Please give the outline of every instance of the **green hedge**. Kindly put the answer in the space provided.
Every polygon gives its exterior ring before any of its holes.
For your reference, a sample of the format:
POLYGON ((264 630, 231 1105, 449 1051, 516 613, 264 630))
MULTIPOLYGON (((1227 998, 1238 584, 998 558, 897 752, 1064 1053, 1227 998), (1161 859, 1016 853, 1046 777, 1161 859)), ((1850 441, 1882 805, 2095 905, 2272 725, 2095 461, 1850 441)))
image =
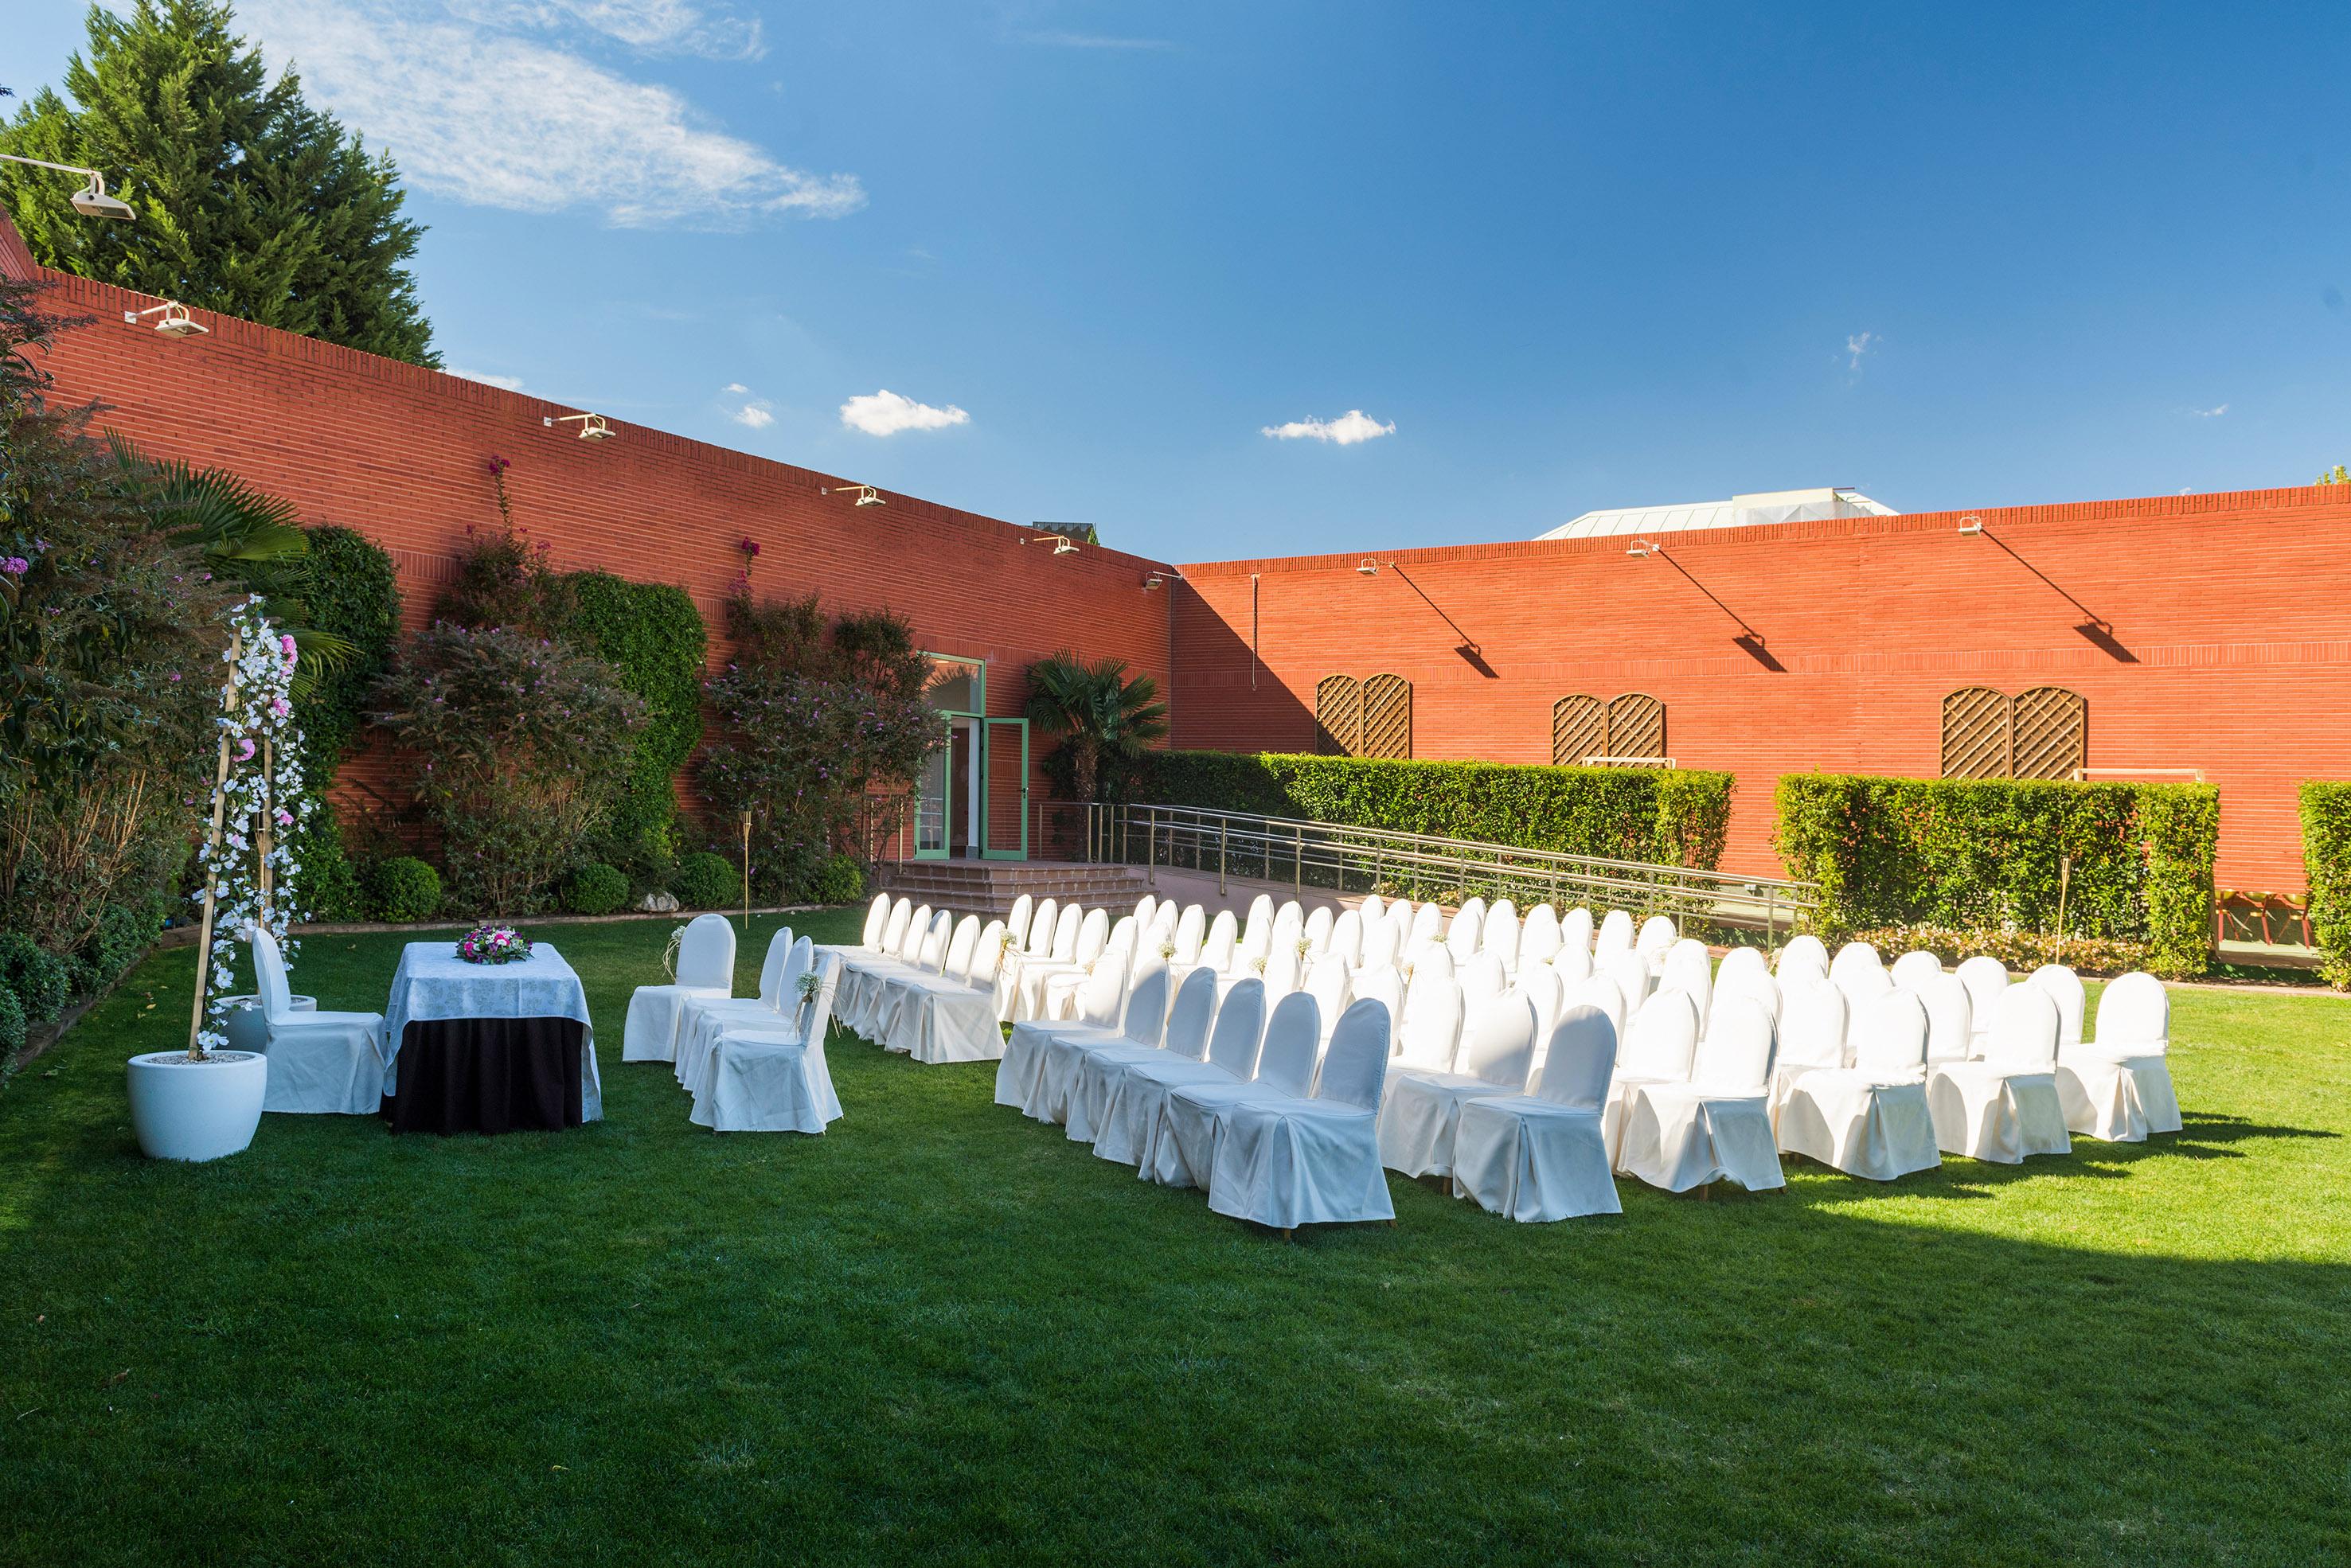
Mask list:
POLYGON ((574 644, 617 666, 626 687, 647 700, 648 722, 636 737, 626 795, 611 819, 585 849, 590 859, 611 862, 641 886, 660 887, 671 879, 678 845, 674 779, 698 744, 703 731, 702 686, 707 631, 688 593, 674 585, 632 582, 602 571, 569 573, 563 580, 570 607, 564 630, 574 644))
POLYGON ((1593 857, 1715 869, 1723 851, 1734 780, 1729 773, 1685 769, 1598 768, 1469 762, 1370 759, 1306 755, 1167 751, 1150 753, 1140 765, 1133 798, 1139 802, 1198 806, 1489 842, 1593 857))
POLYGON ((2073 860, 2064 915, 2068 934, 2146 943, 2158 973, 2200 973, 2210 963, 2219 795, 2210 786, 1926 779, 1810 774, 1783 777, 1777 791, 1779 852, 1791 874, 1822 885, 1823 935, 1917 924, 1963 928, 2052 930, 2057 918, 2063 856, 2073 860))
POLYGON ((2300 802, 2308 885, 2308 912, 2314 940, 2324 955, 2320 973, 2336 988, 2351 988, 2351 782, 2312 782, 2303 785, 2300 802))
POLYGON ((399 630, 402 603, 394 564, 385 549, 348 527, 323 526, 307 528, 308 549, 302 598, 307 622, 347 640, 354 653, 340 667, 322 673, 299 706, 306 779, 320 801, 288 845, 301 868, 296 885, 305 905, 318 920, 355 920, 366 915, 366 895, 343 839, 340 822, 324 798, 345 755, 360 737, 370 691, 389 664, 399 630))

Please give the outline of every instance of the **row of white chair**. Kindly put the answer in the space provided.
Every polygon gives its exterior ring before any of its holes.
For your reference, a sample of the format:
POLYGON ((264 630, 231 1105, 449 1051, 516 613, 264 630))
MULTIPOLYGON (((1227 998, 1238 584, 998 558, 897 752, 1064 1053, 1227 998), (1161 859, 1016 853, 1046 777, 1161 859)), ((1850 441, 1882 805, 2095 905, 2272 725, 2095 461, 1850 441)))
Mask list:
POLYGON ((673 982, 634 990, 624 1027, 623 1061, 670 1061, 678 1082, 693 1096, 692 1122, 719 1131, 788 1131, 819 1134, 842 1113, 824 1055, 824 1044, 843 973, 841 959, 785 926, 775 932, 765 956, 756 996, 732 997, 737 936, 726 916, 706 913, 689 923, 679 940, 673 982))

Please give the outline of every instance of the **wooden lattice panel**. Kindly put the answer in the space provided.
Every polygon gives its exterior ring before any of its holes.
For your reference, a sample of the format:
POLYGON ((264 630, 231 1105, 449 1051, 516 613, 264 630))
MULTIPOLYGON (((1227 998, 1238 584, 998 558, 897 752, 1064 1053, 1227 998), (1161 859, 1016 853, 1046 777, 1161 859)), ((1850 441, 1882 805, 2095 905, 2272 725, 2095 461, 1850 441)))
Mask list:
POLYGON ((1580 766, 1586 757, 1608 754, 1607 708, 1595 695, 1573 695, 1559 699, 1553 706, 1553 764, 1562 766, 1580 766))
POLYGON ((1667 756, 1666 706, 1653 696, 1638 693, 1619 695, 1608 704, 1606 755, 1618 758, 1647 758, 1667 756))
POLYGON ((1363 688, 1353 676, 1337 674, 1325 677, 1316 686, 1317 751, 1322 754, 1349 756, 1362 754, 1364 707, 1363 688))
POLYGON ((2011 726, 2012 776, 2017 779, 2066 779, 2086 763, 2086 702, 2077 694, 2063 688, 2044 687, 2027 690, 2014 698, 2011 726))
POLYGON ((1361 755, 1373 758, 1406 758, 1412 756, 1411 685, 1399 675, 1382 674, 1367 678, 1363 686, 1363 742, 1361 755))
POLYGON ((2002 693, 1987 688, 1967 688, 1950 693, 1944 700, 1942 713, 1941 776, 1948 779, 1992 779, 2011 777, 2011 703, 2002 693))

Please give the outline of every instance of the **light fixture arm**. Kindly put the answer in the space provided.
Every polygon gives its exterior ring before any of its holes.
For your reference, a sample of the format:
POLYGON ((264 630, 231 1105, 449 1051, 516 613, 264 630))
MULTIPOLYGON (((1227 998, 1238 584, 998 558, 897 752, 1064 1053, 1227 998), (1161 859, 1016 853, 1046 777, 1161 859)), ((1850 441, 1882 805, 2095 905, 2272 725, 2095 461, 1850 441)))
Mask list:
POLYGON ((16 154, 0 153, 0 160, 37 167, 53 171, 84 175, 98 183, 99 189, 103 191, 103 175, 95 169, 50 162, 16 154))

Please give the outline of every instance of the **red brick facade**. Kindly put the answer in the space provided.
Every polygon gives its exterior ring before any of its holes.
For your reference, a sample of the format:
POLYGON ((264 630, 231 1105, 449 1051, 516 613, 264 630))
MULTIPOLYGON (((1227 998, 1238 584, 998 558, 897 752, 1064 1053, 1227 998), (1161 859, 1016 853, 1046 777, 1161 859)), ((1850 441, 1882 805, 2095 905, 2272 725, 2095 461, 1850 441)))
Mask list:
MULTIPOLYGON (((2222 789, 2221 884, 2241 890, 2298 891, 2304 883, 2294 790, 2304 779, 2351 774, 2351 492, 2321 487, 1985 510, 1981 535, 1963 536, 1956 512, 1665 536, 1661 557, 1628 558, 1625 539, 1526 542, 1383 553, 1367 577, 1355 555, 1193 565, 1174 592, 1142 591, 1154 562, 1105 549, 1057 557, 1013 525, 897 494, 868 510, 817 493, 834 477, 616 421, 614 440, 589 444, 540 423, 566 407, 201 312, 210 336, 174 342, 120 317, 152 301, 77 278, 60 278, 57 304, 98 320, 62 338, 49 361, 63 399, 102 401, 107 423, 156 453, 227 467, 296 502, 305 518, 360 528, 393 552, 413 620, 423 620, 466 528, 496 521, 486 460, 506 455, 516 514, 563 569, 595 567, 687 587, 715 627, 746 536, 762 546, 754 576, 764 591, 818 591, 840 609, 885 606, 907 614, 929 649, 989 661, 989 711, 1018 713, 1027 663, 1061 646, 1123 659, 1169 686, 1179 747, 1311 749, 1314 685, 1326 674, 1394 673, 1412 682, 1415 756, 1547 762, 1556 698, 1646 692, 1666 704, 1667 752, 1685 765, 1731 769, 1740 779, 1727 868, 1771 870, 1772 784, 1782 773, 1812 768, 1932 776, 1939 770, 1940 699, 1954 688, 2064 686, 2086 698, 2092 768, 2198 768, 2222 789)), ((0 217, 0 272, 28 267, 14 230, 0 217)))

